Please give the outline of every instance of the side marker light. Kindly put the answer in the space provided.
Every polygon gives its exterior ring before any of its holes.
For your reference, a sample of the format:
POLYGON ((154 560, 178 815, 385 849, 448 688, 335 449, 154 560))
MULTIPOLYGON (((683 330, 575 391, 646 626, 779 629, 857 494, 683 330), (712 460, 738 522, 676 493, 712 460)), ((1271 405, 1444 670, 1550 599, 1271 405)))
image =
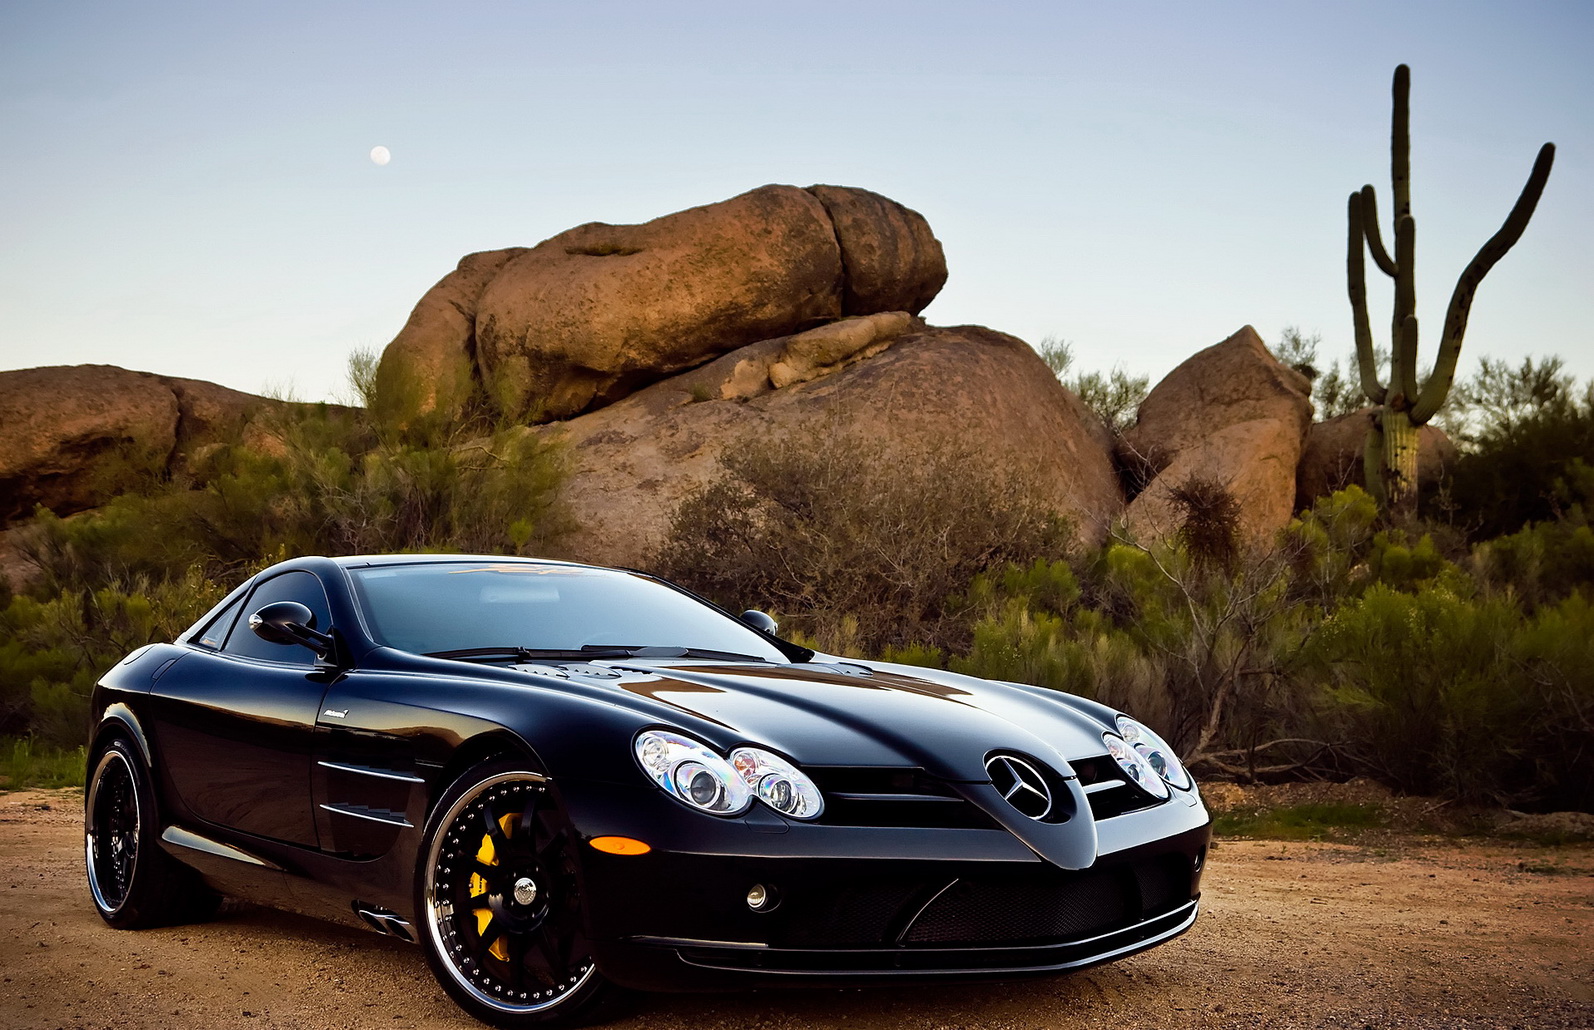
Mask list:
POLYGON ((651 846, 637 839, 620 836, 601 836, 590 839, 589 843, 595 849, 606 853, 618 855, 641 855, 651 852, 651 846))

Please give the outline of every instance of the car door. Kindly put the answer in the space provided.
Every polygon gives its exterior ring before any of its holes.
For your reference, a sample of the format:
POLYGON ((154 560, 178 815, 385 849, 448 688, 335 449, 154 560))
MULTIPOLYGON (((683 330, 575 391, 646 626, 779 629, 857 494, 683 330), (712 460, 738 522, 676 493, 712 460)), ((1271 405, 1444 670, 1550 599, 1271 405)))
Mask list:
POLYGON ((219 631, 213 630, 160 680, 151 695, 154 718, 151 730, 170 789, 192 815, 209 824, 256 836, 311 847, 318 846, 310 774, 316 720, 324 694, 337 672, 317 667, 315 653, 299 645, 268 643, 248 627, 248 616, 270 602, 290 600, 307 606, 315 616, 317 629, 327 630, 329 606, 323 585, 311 572, 288 571, 257 583, 218 648, 219 631))

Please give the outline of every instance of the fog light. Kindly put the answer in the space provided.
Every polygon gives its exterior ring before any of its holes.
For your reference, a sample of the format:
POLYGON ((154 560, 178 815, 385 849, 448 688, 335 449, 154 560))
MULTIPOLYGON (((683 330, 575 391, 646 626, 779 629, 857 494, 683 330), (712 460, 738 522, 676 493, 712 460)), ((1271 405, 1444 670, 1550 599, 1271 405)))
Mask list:
POLYGON ((747 892, 746 901, 750 909, 757 911, 765 911, 773 907, 776 902, 774 891, 762 884, 755 884, 747 892))

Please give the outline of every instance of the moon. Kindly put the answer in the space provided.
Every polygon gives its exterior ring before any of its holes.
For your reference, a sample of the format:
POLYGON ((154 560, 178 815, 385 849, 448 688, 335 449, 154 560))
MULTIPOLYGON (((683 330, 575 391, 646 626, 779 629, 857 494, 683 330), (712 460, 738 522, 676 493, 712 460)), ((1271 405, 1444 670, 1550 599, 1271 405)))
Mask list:
POLYGON ((391 161, 391 151, 385 146, 378 145, 371 150, 369 155, 372 162, 379 166, 385 166, 391 161))

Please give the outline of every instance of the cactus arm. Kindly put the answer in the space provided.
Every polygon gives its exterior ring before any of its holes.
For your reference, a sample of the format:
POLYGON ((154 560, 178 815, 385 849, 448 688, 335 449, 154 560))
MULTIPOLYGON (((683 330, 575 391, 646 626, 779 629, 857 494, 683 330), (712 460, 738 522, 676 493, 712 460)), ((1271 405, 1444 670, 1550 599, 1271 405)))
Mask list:
POLYGON ((1391 167, 1394 208, 1392 215, 1397 227, 1402 218, 1411 215, 1410 185, 1409 91, 1410 87, 1410 73, 1408 65, 1400 64, 1395 71, 1393 83, 1393 111, 1391 141, 1391 167))
POLYGON ((1426 423, 1445 401, 1454 378, 1455 370, 1470 311, 1473 296, 1478 285, 1492 267, 1519 239, 1534 212, 1550 173, 1555 151, 1554 143, 1545 143, 1539 152, 1527 182, 1499 231, 1485 243, 1463 272, 1457 283, 1450 302, 1435 367, 1411 414, 1412 420, 1418 424, 1426 423))
POLYGON ((1414 314, 1416 308, 1414 267, 1415 261, 1415 221, 1408 215, 1401 218, 1396 229, 1397 263, 1396 291, 1392 332, 1392 364, 1390 390, 1403 396, 1407 407, 1415 403, 1418 395, 1417 378, 1417 327, 1414 314))
POLYGON ((1375 262, 1382 271, 1393 279, 1397 274, 1397 266, 1384 247, 1378 223, 1375 189, 1370 183, 1361 188, 1362 209, 1367 246, 1375 262))
POLYGON ((1356 351, 1362 389, 1371 404, 1383 404, 1385 391, 1378 379, 1367 307, 1363 250, 1364 242, 1364 220, 1362 214, 1362 192, 1352 192, 1348 201, 1347 284, 1348 293, 1353 312, 1356 351))

